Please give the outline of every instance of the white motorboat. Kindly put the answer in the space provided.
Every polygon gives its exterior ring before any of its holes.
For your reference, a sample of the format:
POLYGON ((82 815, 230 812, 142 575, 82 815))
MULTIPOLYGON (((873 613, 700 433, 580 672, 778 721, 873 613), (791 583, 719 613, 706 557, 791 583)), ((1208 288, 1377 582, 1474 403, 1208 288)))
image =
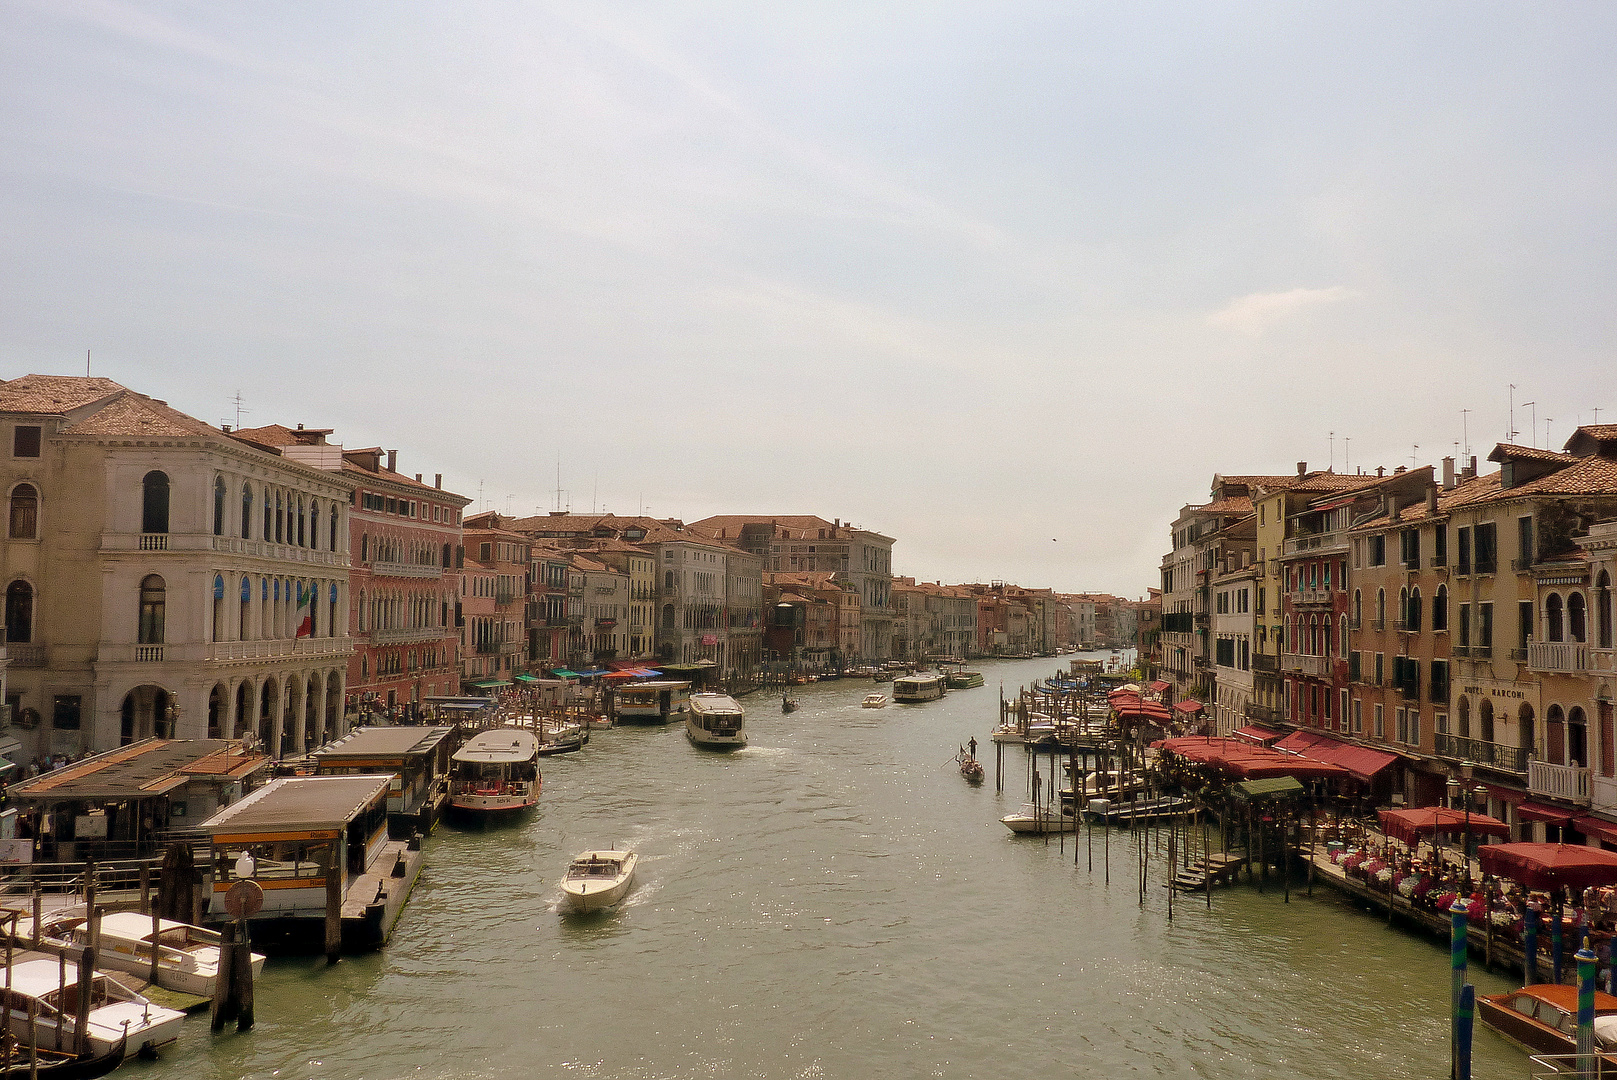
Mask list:
POLYGON ((450 794, 450 808, 464 813, 485 814, 519 811, 534 806, 538 800, 542 779, 537 763, 540 750, 539 740, 533 732, 523 728, 497 727, 477 733, 453 755, 450 794))
POLYGON ((872 693, 865 696, 861 704, 863 708, 877 709, 885 707, 888 703, 888 699, 884 694, 878 693, 872 693))
POLYGON ((688 712, 686 718, 686 734, 692 744, 703 749, 726 750, 743 748, 747 745, 748 737, 744 728, 744 711, 742 706, 727 694, 704 692, 690 695, 688 712))
POLYGON ((581 852, 572 862, 562 883, 562 902, 565 909, 574 912, 589 912, 612 906, 619 902, 632 888, 638 856, 634 851, 596 850, 581 852))
POLYGON ((1077 825, 1075 816, 1052 808, 1029 806, 1021 812, 1005 816, 1000 819, 1003 824, 1015 834, 1042 834, 1075 832, 1077 825))
MULTIPOLYGON (((56 958, 16 962, 11 969, 11 989, 6 1008, 7 1030, 23 1044, 27 1045, 29 1000, 36 1002, 35 1037, 40 1048, 56 1047, 59 1030, 63 1048, 72 1048, 76 1030, 78 966, 70 961, 65 963, 65 992, 60 989, 62 974, 56 958)), ((105 1054, 119 1045, 127 1029, 129 1050, 155 1049, 177 1039, 185 1017, 182 1012, 157 1006, 104 973, 92 973, 90 1007, 86 1032, 92 1054, 105 1054)))
MULTIPOLYGON (((159 919, 156 983, 163 988, 204 997, 212 997, 219 968, 221 936, 215 931, 180 922, 159 919)), ((138 912, 106 912, 100 919, 98 962, 102 967, 149 978, 152 971, 153 918, 138 912)), ((90 944, 90 930, 82 914, 52 920, 42 920, 45 935, 78 949, 90 944)), ((265 961, 263 954, 250 954, 254 980, 260 975, 265 961)))

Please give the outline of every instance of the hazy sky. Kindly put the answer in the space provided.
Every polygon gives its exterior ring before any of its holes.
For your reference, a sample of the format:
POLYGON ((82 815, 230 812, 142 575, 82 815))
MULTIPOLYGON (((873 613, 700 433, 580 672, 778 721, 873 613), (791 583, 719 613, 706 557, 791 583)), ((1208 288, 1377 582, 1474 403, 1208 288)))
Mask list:
POLYGON ((1581 4, 812 3, 170 3, 0 1, 0 375, 96 371, 210 421, 274 422, 333 428, 344 445, 399 448, 400 464, 517 514, 552 508, 560 458, 564 504, 696 519, 716 512, 819 513, 897 536, 896 573, 1139 594, 1155 583, 1172 516, 1223 473, 1436 462, 1462 438, 1462 408, 1479 456, 1506 433, 1511 382, 1520 441, 1559 444, 1598 407, 1617 422, 1613 328, 1617 5, 1581 4))

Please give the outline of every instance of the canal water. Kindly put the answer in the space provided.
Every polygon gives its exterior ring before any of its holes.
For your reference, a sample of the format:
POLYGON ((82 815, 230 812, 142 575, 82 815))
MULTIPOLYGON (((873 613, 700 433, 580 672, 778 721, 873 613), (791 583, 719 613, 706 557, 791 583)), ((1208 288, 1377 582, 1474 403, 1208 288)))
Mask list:
MULTIPOLYGON (((197 1017, 162 1063, 133 1065, 146 1076, 181 1068, 187 1077, 372 1078, 521 1078, 1211 1077, 1434 1078, 1448 1074, 1446 947, 1389 928, 1318 887, 1313 898, 1242 886, 1168 908, 1159 857, 1141 905, 1133 833, 1113 831, 1109 887, 1099 843, 1091 873, 1084 839, 1014 838, 997 820, 1024 803, 1025 751, 1007 746, 1006 792, 995 794, 991 741, 998 694, 1055 671, 1056 659, 983 663, 987 685, 926 704, 861 709, 871 683, 851 680, 800 688, 801 709, 782 716, 777 698, 747 698, 751 748, 725 756, 693 750, 680 727, 598 730, 584 753, 546 761, 541 807, 516 825, 471 832, 443 824, 429 841, 426 871, 388 949, 327 967, 321 960, 272 961, 258 987, 256 1029, 214 1038, 197 1017), (573 852, 616 844, 640 851, 639 888, 617 912, 583 918, 557 916, 557 884, 573 852), (990 777, 970 788, 949 759, 975 733, 990 777)), ((1479 1027, 1474 1074, 1482 1080, 1525 1077, 1526 1055, 1479 1027)), ((1479 994, 1507 988, 1504 979, 1473 971, 1479 994)))

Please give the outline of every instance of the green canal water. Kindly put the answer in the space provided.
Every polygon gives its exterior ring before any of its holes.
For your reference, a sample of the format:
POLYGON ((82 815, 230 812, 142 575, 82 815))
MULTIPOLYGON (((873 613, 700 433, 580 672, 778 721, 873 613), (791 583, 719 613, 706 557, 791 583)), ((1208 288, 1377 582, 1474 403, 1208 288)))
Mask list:
MULTIPOLYGON (((199 1016, 161 1062, 130 1065, 141 1076, 287 1078, 519 1078, 1210 1077, 1435 1078, 1447 1075, 1448 958, 1445 947, 1389 928, 1319 887, 1313 898, 1241 887, 1215 893, 1213 905, 1178 901, 1170 925, 1158 859, 1143 907, 1135 883, 1135 837, 1113 832, 1111 885, 1066 843, 1014 837, 996 820, 1023 803, 1024 750, 1007 747, 1006 793, 994 792, 992 728, 998 694, 1055 671, 1056 660, 984 663, 987 685, 923 705, 859 708, 870 683, 846 680, 801 689, 802 709, 783 717, 775 699, 749 698, 750 749, 726 756, 694 751, 680 727, 598 730, 584 753, 546 762, 541 806, 527 819, 505 828, 466 832, 444 824, 429 841, 426 871, 387 951, 327 967, 319 960, 272 961, 258 987, 256 1029, 214 1038, 199 1016), (574 851, 617 843, 641 852, 638 890, 617 912, 581 920, 556 914, 557 883, 574 851), (948 759, 974 733, 990 773, 982 788, 966 786, 948 759)), ((1478 1080, 1526 1077, 1526 1055, 1480 1028, 1474 1058, 1478 1080)), ((1480 994, 1505 989, 1504 979, 1474 971, 1480 994)))

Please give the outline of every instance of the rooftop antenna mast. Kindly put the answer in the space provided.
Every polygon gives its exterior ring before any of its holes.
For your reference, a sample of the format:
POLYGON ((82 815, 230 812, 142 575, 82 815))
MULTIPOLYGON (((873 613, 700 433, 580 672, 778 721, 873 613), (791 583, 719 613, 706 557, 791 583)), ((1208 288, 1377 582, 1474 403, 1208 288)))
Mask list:
POLYGON ((1550 436, 1550 426, 1553 421, 1552 417, 1546 417, 1545 442, 1545 449, 1549 450, 1553 449, 1550 436))
POLYGON ((1329 444, 1328 471, 1334 471, 1334 430, 1329 432, 1329 444))
POLYGON ((91 350, 87 349, 86 354, 86 378, 90 377, 91 371, 91 350))
POLYGON ((479 512, 485 509, 483 492, 484 490, 484 481, 480 478, 478 485, 478 500, 479 512))
POLYGON ((1418 452, 1419 448, 1418 444, 1412 444, 1411 469, 1415 469, 1418 458, 1418 452))
POLYGON ((1508 384, 1509 416, 1507 436, 1506 442, 1513 443, 1517 433, 1514 427, 1514 399, 1513 395, 1516 384, 1508 384))
POLYGON ((1461 409, 1462 421, 1462 434, 1463 454, 1468 456, 1470 453, 1470 446, 1468 434, 1468 413, 1472 410, 1468 409, 1461 409))
POLYGON ((1348 474, 1350 467, 1350 451, 1351 437, 1344 437, 1344 474, 1348 474))
POLYGON ((1536 448, 1537 444, 1536 425, 1536 400, 1524 403, 1524 407, 1529 407, 1531 419, 1530 426, 1530 436, 1531 444, 1536 448))

